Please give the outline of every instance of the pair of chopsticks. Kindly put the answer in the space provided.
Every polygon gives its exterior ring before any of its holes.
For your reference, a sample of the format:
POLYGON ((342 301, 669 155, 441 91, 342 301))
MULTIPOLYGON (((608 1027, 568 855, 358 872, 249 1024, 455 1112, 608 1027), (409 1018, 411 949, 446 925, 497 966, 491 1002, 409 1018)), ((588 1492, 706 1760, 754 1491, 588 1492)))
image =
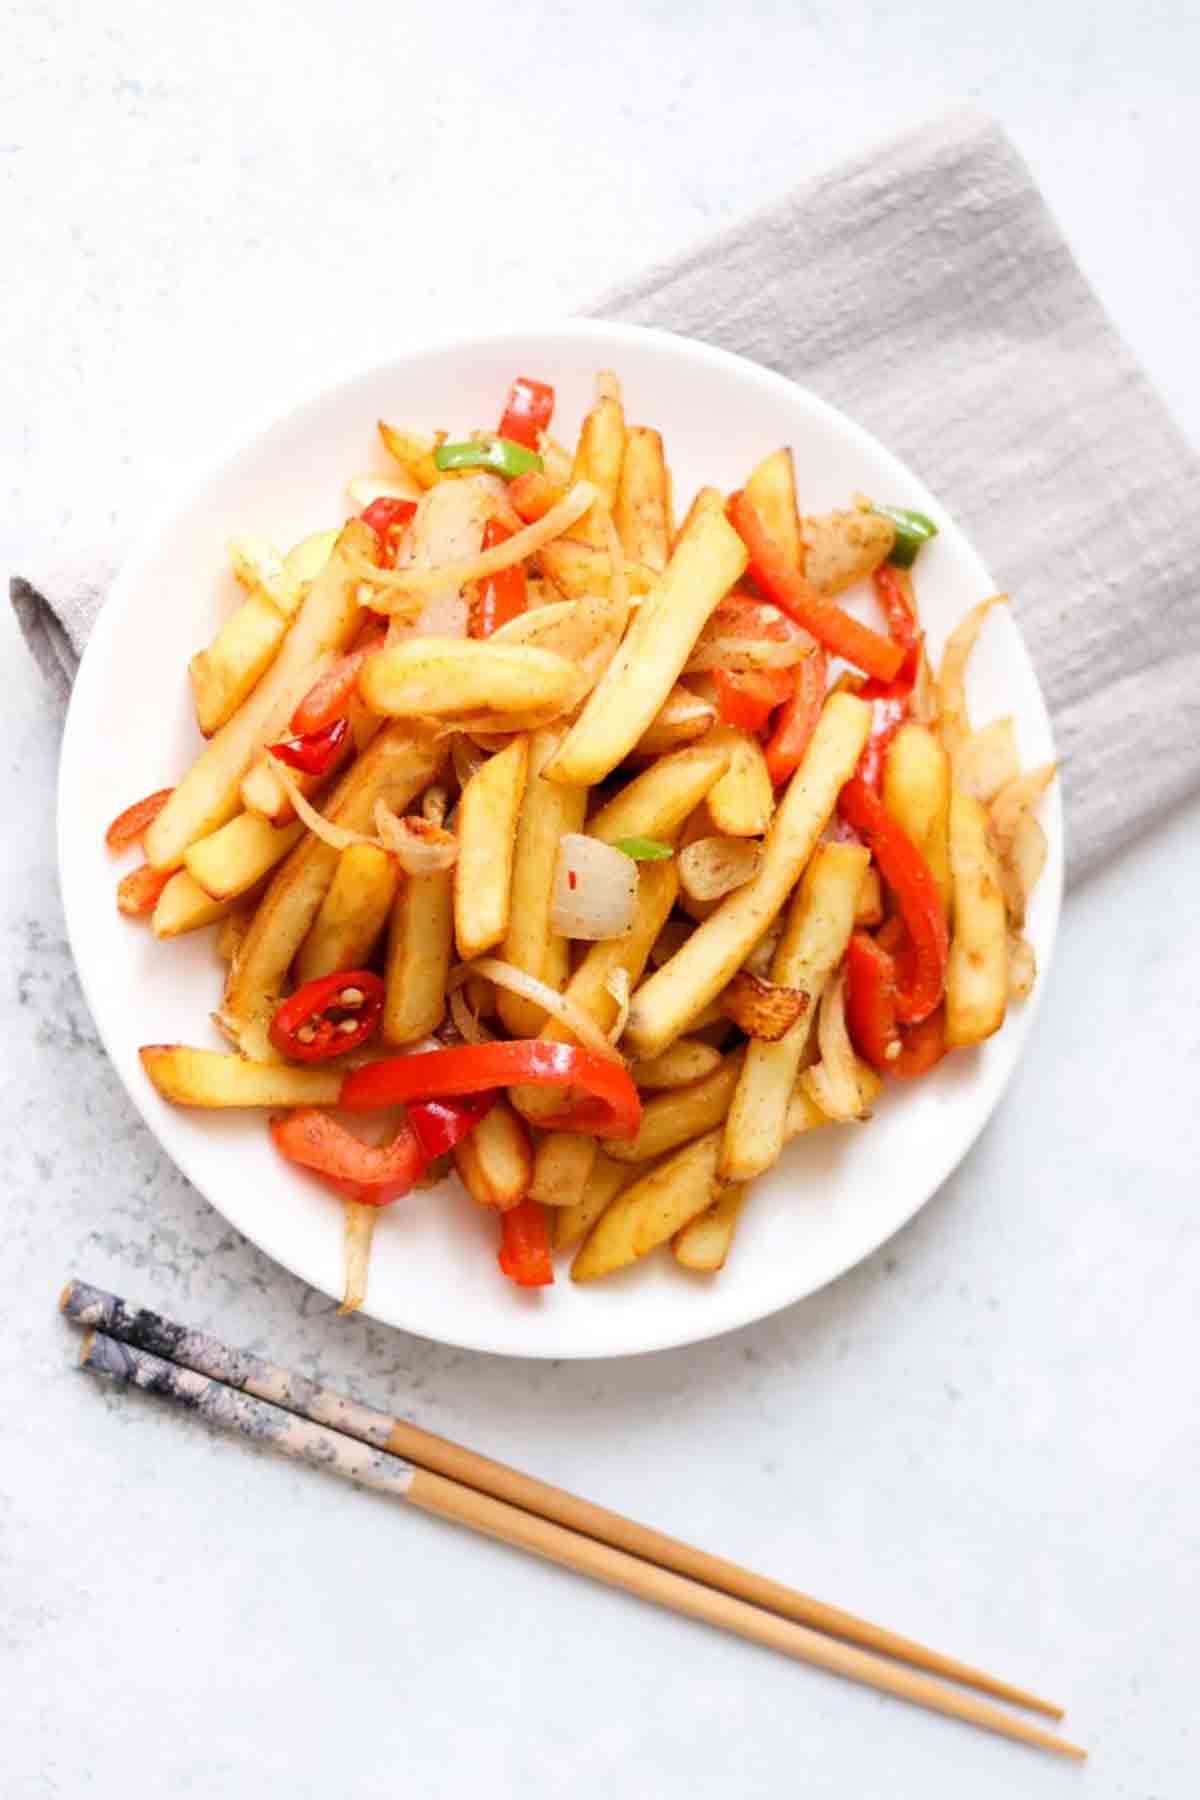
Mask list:
POLYGON ((619 1588, 835 1674, 1006 1737, 1075 1759, 1087 1753, 1049 1731, 931 1678, 935 1675, 1058 1720, 1063 1709, 999 1679, 765 1577, 653 1530, 272 1364, 82 1282, 70 1281, 60 1297, 61 1312, 89 1330, 80 1357, 82 1368, 174 1400, 221 1427, 619 1588))

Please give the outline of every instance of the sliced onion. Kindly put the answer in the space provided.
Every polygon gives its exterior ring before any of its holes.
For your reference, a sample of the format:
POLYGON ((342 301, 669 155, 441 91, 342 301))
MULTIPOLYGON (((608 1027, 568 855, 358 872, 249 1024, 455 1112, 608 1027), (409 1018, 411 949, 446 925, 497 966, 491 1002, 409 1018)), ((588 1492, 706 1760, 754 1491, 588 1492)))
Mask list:
POLYGON ((452 992, 473 975, 478 975, 528 1000, 567 1028, 583 1047, 623 1064, 624 1059, 586 1011, 555 988, 508 963, 495 958, 485 957, 457 967, 449 976, 448 991, 452 992))
POLYGON ((1007 783, 996 796, 989 811, 989 836, 998 854, 1005 857, 1011 852, 1022 818, 1032 814, 1055 775, 1057 765, 1049 762, 1007 783))
POLYGON ((395 856, 405 874, 411 877, 420 877, 443 873, 454 867, 458 858, 459 843, 454 834, 425 819, 395 814, 382 799, 377 799, 374 810, 374 817, 382 846, 395 856))
POLYGON ((618 1044, 627 1026, 630 1008, 631 986, 629 971, 623 967, 617 967, 609 971, 604 982, 605 989, 617 1004, 617 1015, 608 1033, 609 1040, 613 1045, 618 1044))
POLYGON ((944 747, 953 757, 971 730, 964 688, 966 666, 986 617, 994 606, 1009 603, 1007 594, 996 594, 979 603, 966 614, 955 629, 945 647, 937 681, 937 690, 944 747))
POLYGON ((331 847, 340 851, 357 844, 369 844, 383 848, 377 837, 339 826, 328 820, 312 806, 286 765, 272 755, 271 763, 299 818, 315 835, 331 847))
POLYGON ((812 1100, 830 1119, 843 1122, 860 1118, 865 1108, 858 1078, 857 1060, 850 1040, 845 1019, 845 972, 825 987, 818 1016, 817 1033, 820 1061, 805 1071, 800 1082, 812 1100))
POLYGON ((1022 935, 1010 933, 1008 940, 1008 992, 1011 998, 1021 1001, 1029 997, 1036 980, 1037 968, 1036 955, 1032 945, 1022 935))
POLYGON ((466 995, 461 986, 455 986, 449 992, 449 1007, 454 1026, 465 1043, 480 1044, 494 1041, 494 1036, 471 1009, 466 995))
POLYGON ((596 500, 596 491, 590 482, 580 481, 540 520, 525 527, 500 544, 478 554, 434 567, 414 567, 392 570, 381 569, 353 550, 346 551, 350 565, 374 590, 368 601, 373 610, 388 613, 398 610, 397 598, 403 607, 406 597, 482 580, 523 561, 570 528, 596 500))
POLYGON ((692 899, 702 902, 715 901, 750 881, 758 871, 763 857, 762 844, 753 839, 709 836, 687 845, 678 855, 677 864, 681 886, 692 899))
POLYGON ((805 659, 812 651, 811 641, 799 639, 785 642, 774 642, 765 638, 718 636, 707 638, 702 632, 685 666, 684 674, 700 673, 719 667, 739 672, 792 667, 805 659))
POLYGON ((638 897, 638 869, 634 860, 613 847, 582 833, 565 833, 560 840, 555 870, 550 922, 553 931, 564 937, 588 941, 599 941, 622 937, 632 928, 638 897))
POLYGON ((423 794, 421 803, 422 817, 431 824, 440 827, 444 825, 449 808, 450 798, 446 788, 438 783, 430 786, 423 794))
POLYGON ((961 791, 985 805, 989 804, 1004 787, 1020 774, 1020 764, 1012 718, 1005 717, 971 733, 959 743, 952 756, 954 783, 961 791))

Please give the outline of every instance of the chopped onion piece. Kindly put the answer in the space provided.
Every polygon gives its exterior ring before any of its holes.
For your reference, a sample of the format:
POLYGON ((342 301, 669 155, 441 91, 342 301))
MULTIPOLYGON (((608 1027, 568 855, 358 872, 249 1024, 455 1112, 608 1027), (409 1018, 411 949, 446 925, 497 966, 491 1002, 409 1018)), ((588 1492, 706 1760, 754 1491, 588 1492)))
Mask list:
POLYGON ((953 752, 952 761, 955 785, 963 792, 986 806, 1020 773, 1020 764, 1012 718, 1006 717, 994 721, 964 738, 953 752))
POLYGON ((718 667, 739 672, 792 667, 805 659, 812 651, 812 640, 798 639, 786 642, 776 642, 763 638, 716 636, 707 639, 701 634, 685 666, 685 674, 704 672, 718 667))
POLYGON ((1057 764, 1047 763, 1007 783, 995 797, 989 812, 989 838, 1000 857, 1007 856, 1013 847, 1019 825, 1023 817, 1031 815, 1055 776, 1057 764))
POLYGON ((966 665, 987 615, 994 606, 1008 603, 1007 594, 996 594, 977 604, 959 623, 946 644, 937 680, 937 695, 941 719, 941 733, 944 745, 952 759, 971 730, 964 689, 966 665))
POLYGON ((394 854, 405 875, 419 877, 443 873, 454 867, 458 858, 458 841, 454 834, 423 818, 407 816, 399 817, 381 797, 375 803, 374 818, 382 847, 394 854))
POLYGON ((844 1122, 860 1118, 864 1111, 864 1101, 859 1082, 857 1060, 849 1037, 845 1019, 845 971, 827 985, 821 999, 817 1028, 817 1038, 821 1061, 804 1071, 800 1084, 818 1107, 832 1120, 844 1122))
POLYGON ((381 1208, 347 1199, 344 1204, 344 1262, 343 1295, 338 1311, 342 1315, 350 1314, 360 1309, 366 1297, 370 1256, 375 1224, 381 1208))
POLYGON ((421 800, 422 817, 432 825, 443 826, 449 809, 449 795, 445 787, 439 784, 429 786, 421 800))
POLYGON ((449 976, 448 991, 452 992, 473 975, 478 975, 522 997, 555 1018, 573 1034, 584 1048, 623 1064, 625 1060, 615 1049, 605 1034, 586 1011, 552 986, 500 959, 485 957, 457 967, 449 976))
POLYGON ((285 764, 272 756, 271 763, 294 808, 298 818, 319 838, 331 847, 340 851, 357 844, 369 844, 383 848, 377 837, 339 826, 324 818, 309 801, 285 764))
POLYGON ((560 839, 555 871, 550 923, 553 931, 564 937, 588 941, 602 941, 622 936, 632 928, 638 896, 638 865, 614 847, 581 833, 567 833, 560 839))
POLYGON ((1033 947, 1023 936, 1010 933, 1008 940, 1008 991, 1011 998, 1021 1000, 1027 999, 1035 983, 1037 970, 1036 957, 1033 947))
POLYGON ((608 1033, 609 1041, 615 1045, 619 1042, 626 1028, 630 1009, 631 986, 629 971, 623 967, 617 967, 610 971, 605 979, 604 987, 617 1004, 617 1016, 608 1033))
POLYGON ((454 1026, 465 1043, 480 1044, 494 1041, 494 1036, 471 1009, 464 991, 460 985, 451 989, 449 996, 449 1007, 454 1026))
POLYGON ((717 900, 751 880, 761 865, 763 851, 761 843, 752 839, 712 836, 695 840, 679 853, 677 863, 681 886, 691 899, 704 902, 717 900))

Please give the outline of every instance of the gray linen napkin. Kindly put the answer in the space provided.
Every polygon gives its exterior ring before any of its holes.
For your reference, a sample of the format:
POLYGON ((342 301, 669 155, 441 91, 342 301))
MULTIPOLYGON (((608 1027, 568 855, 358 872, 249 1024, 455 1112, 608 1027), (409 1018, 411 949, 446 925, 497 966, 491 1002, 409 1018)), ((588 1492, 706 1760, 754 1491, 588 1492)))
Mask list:
MULTIPOLYGON (((1200 608, 1193 603, 1200 552, 1200 465, 1085 283, 1019 157, 994 122, 968 111, 929 124, 830 173, 677 259, 662 264, 603 297, 596 314, 665 327, 742 353, 804 383, 849 413, 914 466, 979 547, 998 581, 1010 590, 1054 717, 1067 791, 1069 872, 1076 879, 1200 784, 1200 608)), ((14 604, 35 657, 64 698, 105 589, 99 560, 88 576, 71 569, 11 583, 14 604)))

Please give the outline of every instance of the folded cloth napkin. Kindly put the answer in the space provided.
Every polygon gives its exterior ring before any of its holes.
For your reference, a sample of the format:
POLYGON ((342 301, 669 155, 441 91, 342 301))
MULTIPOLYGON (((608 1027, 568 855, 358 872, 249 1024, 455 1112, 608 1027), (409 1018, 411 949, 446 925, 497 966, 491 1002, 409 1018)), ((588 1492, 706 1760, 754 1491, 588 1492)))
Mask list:
MULTIPOLYGON (((1192 599, 1200 556, 1200 465, 1081 276, 1019 157, 993 121, 969 111, 934 122, 858 159, 604 296, 595 313, 670 329, 737 351, 804 383, 857 419, 913 466, 967 531, 1013 600, 1053 714, 1067 791, 1069 872, 1077 879, 1200 783, 1200 608, 1192 599)), ((11 584, 14 604, 36 658, 64 697, 103 596, 106 573, 99 558, 89 574, 70 569, 11 584)))

